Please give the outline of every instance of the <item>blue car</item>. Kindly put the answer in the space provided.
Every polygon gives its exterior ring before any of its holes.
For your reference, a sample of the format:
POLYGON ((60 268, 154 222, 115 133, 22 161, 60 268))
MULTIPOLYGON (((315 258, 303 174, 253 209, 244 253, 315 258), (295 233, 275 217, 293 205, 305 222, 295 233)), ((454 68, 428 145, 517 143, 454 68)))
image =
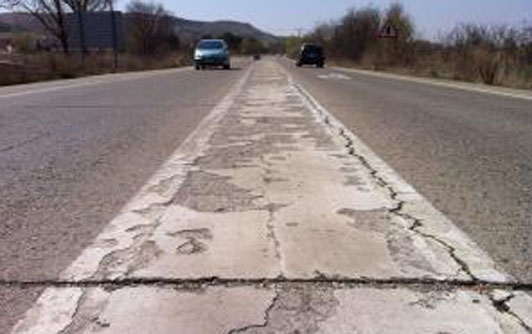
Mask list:
POLYGON ((228 48, 227 44, 223 40, 215 39, 204 39, 199 42, 194 52, 194 56, 195 66, 196 70, 205 69, 206 66, 220 66, 226 69, 230 69, 230 60, 228 48))

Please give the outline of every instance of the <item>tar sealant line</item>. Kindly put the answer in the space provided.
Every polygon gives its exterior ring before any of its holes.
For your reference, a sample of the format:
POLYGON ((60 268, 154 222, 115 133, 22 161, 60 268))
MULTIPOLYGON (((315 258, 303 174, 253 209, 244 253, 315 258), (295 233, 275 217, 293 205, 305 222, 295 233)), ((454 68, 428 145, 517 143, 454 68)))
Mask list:
MULTIPOLYGON (((532 291, 532 284, 528 283, 496 282, 487 282, 457 279, 448 279, 444 280, 428 278, 391 278, 387 279, 336 277, 327 276, 312 278, 288 278, 280 276, 275 278, 230 278, 208 277, 195 279, 191 278, 170 278, 166 277, 154 278, 123 278, 112 280, 91 280, 69 281, 58 280, 14 281, 0 281, 0 287, 23 289, 32 288, 48 288, 61 289, 84 288, 95 288, 99 287, 113 289, 132 287, 170 288, 178 290, 191 290, 202 289, 206 287, 248 287, 259 286, 263 287, 294 284, 324 286, 333 286, 337 288, 359 288, 366 287, 386 289, 393 288, 398 286, 424 289, 451 290, 457 289, 477 291, 495 290, 508 291, 532 291)), ((510 301, 515 295, 509 295, 504 302, 510 301)))

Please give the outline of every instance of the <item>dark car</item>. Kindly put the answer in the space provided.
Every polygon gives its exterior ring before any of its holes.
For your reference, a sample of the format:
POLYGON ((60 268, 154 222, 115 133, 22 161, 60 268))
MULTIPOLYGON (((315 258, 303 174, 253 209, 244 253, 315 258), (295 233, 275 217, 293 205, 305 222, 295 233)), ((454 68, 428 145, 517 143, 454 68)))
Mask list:
POLYGON ((320 68, 324 67, 325 61, 324 53, 322 47, 317 45, 311 44, 304 44, 301 48, 300 54, 299 58, 297 62, 297 66, 300 67, 303 65, 314 65, 320 68))
POLYGON ((227 44, 222 40, 210 39, 204 39, 199 42, 195 50, 194 54, 195 68, 198 70, 203 69, 207 66, 221 66, 225 69, 230 69, 230 60, 228 48, 227 44))

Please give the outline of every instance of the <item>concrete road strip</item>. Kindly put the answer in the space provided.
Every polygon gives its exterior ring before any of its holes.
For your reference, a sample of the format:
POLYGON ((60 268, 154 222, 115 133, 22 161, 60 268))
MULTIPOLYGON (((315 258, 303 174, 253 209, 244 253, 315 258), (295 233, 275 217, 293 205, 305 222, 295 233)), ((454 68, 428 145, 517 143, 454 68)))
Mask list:
MULTIPOLYGON (((514 289, 519 283, 498 269, 489 257, 321 106, 273 61, 257 62, 240 81, 101 234, 61 276, 56 282, 43 282, 47 289, 14 329, 13 333, 351 333, 416 333, 439 332, 483 333, 528 333, 532 326, 528 314, 532 301, 524 292, 514 289)), ((26 282, 12 282, 15 287, 26 282)))

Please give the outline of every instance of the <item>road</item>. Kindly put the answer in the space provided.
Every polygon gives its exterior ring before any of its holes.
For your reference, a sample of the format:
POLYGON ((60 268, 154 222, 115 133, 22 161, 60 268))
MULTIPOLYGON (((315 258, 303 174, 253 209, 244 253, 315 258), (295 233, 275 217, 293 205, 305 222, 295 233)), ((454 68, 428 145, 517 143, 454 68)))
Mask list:
POLYGON ((326 69, 320 73, 311 68, 294 69, 291 63, 283 62, 284 67, 329 110, 443 213, 468 234, 484 249, 507 270, 524 282, 532 282, 532 172, 532 101, 529 93, 526 99, 445 87, 331 69, 326 69))
POLYGON ((0 329, 16 326, 13 333, 145 333, 150 332, 225 333, 302 332, 340 333, 396 330, 401 333, 454 332, 525 333, 530 330, 531 299, 525 292, 530 286, 530 215, 530 143, 531 100, 360 74, 336 69, 297 69, 285 60, 267 58, 252 65, 242 62, 240 71, 194 71, 187 69, 94 78, 1 89, 0 175, 1 243, 0 329))

